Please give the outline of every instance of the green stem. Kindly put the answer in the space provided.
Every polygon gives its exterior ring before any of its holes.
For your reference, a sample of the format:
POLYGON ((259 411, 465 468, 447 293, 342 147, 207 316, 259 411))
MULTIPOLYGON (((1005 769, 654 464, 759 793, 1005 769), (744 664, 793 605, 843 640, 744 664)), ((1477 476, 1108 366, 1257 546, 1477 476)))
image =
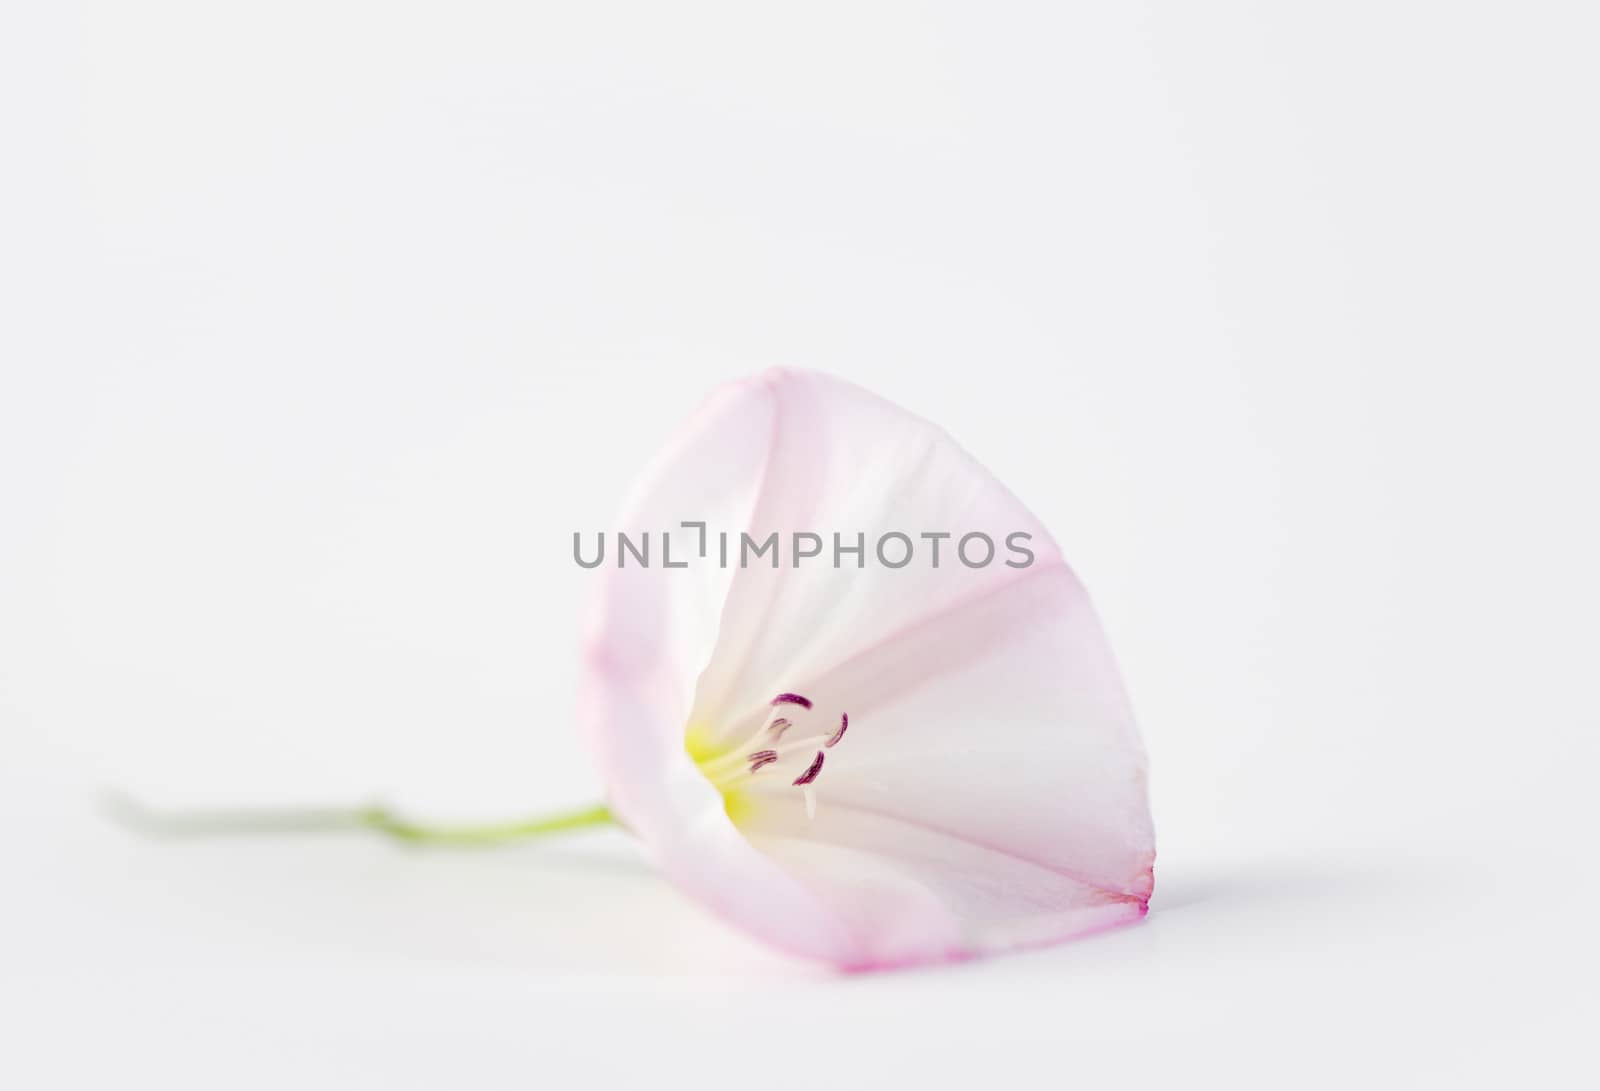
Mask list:
POLYGON ((548 814, 524 820, 483 825, 433 826, 411 821, 382 806, 343 808, 216 810, 157 812, 121 795, 106 797, 105 808, 109 816, 124 827, 146 834, 169 837, 358 832, 370 832, 408 843, 484 847, 615 823, 615 817, 605 804, 548 814))

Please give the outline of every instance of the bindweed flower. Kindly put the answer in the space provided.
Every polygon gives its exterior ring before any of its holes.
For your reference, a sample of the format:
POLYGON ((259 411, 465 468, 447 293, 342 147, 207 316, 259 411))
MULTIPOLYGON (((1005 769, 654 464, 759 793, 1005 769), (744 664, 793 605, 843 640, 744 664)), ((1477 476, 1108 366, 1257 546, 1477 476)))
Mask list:
POLYGON ((1143 751, 1111 655, 1086 595, 1045 530, 1005 488, 939 429, 860 389, 822 375, 779 370, 720 389, 654 462, 623 507, 613 555, 573 553, 599 584, 585 645, 580 715, 605 778, 610 803, 495 825, 441 826, 418 823, 384 807, 158 813, 122 796, 109 800, 113 818, 142 831, 164 834, 372 832, 413 845, 493 845, 620 822, 641 839, 670 878, 725 920, 788 952, 848 969, 905 966, 1051 943, 1142 918, 1152 890, 1154 852, 1143 751))
POLYGON ((641 839, 672 881, 730 923, 793 954, 855 970, 961 958, 1055 942, 1142 918, 1152 890, 1154 849, 1142 748, 1115 665, 1087 596, 1045 529, 997 480, 939 429, 854 386, 821 375, 776 370, 719 390, 650 466, 622 509, 618 533, 667 536, 674 566, 640 564, 622 553, 596 569, 597 601, 586 637, 581 714, 618 820, 641 839), (827 548, 711 564, 709 526, 762 539, 814 534, 827 548), (1020 544, 1028 562, 981 557, 983 541, 1020 544))

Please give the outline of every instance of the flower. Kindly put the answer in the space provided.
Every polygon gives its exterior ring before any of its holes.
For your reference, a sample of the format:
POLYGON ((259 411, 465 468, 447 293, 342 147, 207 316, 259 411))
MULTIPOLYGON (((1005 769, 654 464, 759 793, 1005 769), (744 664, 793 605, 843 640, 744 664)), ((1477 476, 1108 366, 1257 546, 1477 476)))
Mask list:
MULTIPOLYGON (((619 555, 595 572, 599 590, 586 637, 581 715, 618 820, 639 837, 672 881, 730 923, 793 954, 850 969, 908 966, 1052 943, 1143 918, 1152 889, 1154 851, 1143 750, 1107 643, 1085 593, 1047 532, 1019 501, 940 429, 852 385, 824 375, 780 369, 720 388, 658 457, 626 501, 616 529, 632 534, 666 533, 682 568, 647 567, 619 555), (718 527, 756 539, 811 531, 829 543, 823 554, 716 563, 718 527), (1026 543, 1032 562, 975 564, 954 549, 968 533, 1026 543), (890 568, 873 545, 897 531, 920 547, 910 563, 890 568)), ((889 562, 907 552, 892 538, 889 562)))

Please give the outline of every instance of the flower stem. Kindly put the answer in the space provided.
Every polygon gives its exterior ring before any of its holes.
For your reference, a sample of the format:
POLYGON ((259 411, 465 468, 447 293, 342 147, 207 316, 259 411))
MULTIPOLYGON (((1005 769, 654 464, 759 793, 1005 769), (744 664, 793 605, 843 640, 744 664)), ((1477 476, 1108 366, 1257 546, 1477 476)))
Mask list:
POLYGON ((136 832, 165 837, 368 832, 410 844, 422 844, 485 847, 616 823, 616 818, 605 804, 552 813, 522 820, 480 825, 428 825, 411 821, 380 805, 348 808, 198 810, 170 812, 155 811, 124 795, 107 796, 104 808, 113 821, 136 832))

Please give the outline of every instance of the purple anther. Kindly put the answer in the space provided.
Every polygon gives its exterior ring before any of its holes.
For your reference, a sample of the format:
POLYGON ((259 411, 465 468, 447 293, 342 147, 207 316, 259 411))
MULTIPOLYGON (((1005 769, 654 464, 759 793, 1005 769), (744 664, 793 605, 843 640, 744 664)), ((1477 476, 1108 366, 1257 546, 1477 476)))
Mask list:
POLYGON ((807 770, 792 782, 794 786, 802 786, 812 783, 819 775, 824 763, 824 753, 819 750, 807 770))
POLYGON ((791 721, 785 718, 780 717, 771 722, 768 728, 772 735, 774 741, 781 740, 782 735, 791 726, 791 721))
POLYGON ((812 701, 804 696, 792 693, 781 693, 771 700, 771 705, 792 704, 798 705, 805 709, 810 710, 813 706, 812 701))
POLYGON ((848 714, 842 714, 840 725, 834 734, 826 741, 825 746, 830 748, 837 744, 844 736, 849 725, 848 714))
POLYGON ((751 762, 750 772, 754 772, 766 765, 778 761, 780 755, 774 750, 769 749, 750 753, 746 759, 751 762))

